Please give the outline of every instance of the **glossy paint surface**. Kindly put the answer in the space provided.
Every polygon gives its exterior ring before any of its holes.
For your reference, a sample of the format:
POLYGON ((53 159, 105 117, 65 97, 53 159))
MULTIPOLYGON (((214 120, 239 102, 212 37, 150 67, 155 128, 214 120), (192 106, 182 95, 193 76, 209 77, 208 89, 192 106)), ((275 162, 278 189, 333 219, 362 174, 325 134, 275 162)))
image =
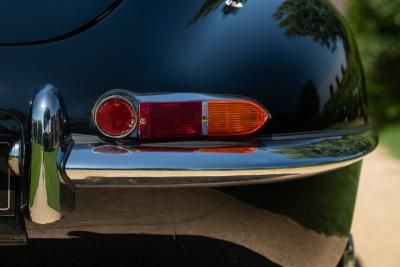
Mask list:
POLYGON ((75 0, 57 0, 59 1, 45 0, 34 1, 26 0, 16 0, 12 1, 0 1, 0 23, 2 26, 0 29, 0 45, 14 44, 21 45, 28 43, 42 42, 49 39, 62 37, 63 35, 74 31, 95 20, 106 11, 115 2, 121 2, 118 0, 87 0, 83 1, 75 0))
POLYGON ((260 132, 267 134, 352 127, 365 123, 365 91, 357 51, 342 20, 329 4, 318 0, 270 0, 245 0, 243 8, 235 10, 224 8, 224 1, 216 0, 173 1, 124 1, 111 13, 94 26, 79 34, 67 39, 40 45, 26 46, 0 46, 0 108, 27 119, 29 110, 29 104, 36 90, 45 83, 51 83, 59 89, 64 97, 73 133, 96 133, 90 122, 91 109, 102 94, 114 88, 122 88, 138 93, 173 92, 189 92, 242 95, 256 99, 268 108, 273 118, 260 132))

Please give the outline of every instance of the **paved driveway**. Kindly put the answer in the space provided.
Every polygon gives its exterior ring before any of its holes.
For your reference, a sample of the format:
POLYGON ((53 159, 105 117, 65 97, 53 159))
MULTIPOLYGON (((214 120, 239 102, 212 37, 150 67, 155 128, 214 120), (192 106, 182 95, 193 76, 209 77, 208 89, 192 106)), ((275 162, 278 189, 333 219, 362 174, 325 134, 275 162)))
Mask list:
MULTIPOLYGON (((393 159, 383 148, 379 148, 376 152, 367 158, 364 163, 358 196, 352 232, 353 232, 356 245, 357 253, 361 259, 364 267, 384 266, 387 267, 396 267, 400 266, 400 169, 400 160, 393 159)), ((345 0, 331 0, 343 13, 345 9, 345 0)))
POLYGON ((332 3, 337 6, 339 10, 344 11, 345 7, 345 2, 347 1, 343 0, 331 0, 332 3))
POLYGON ((354 235, 355 245, 364 267, 382 266, 389 267, 396 267, 400 266, 400 161, 389 156, 386 150, 382 148, 378 148, 378 150, 367 158, 364 162, 357 201, 355 214, 352 231, 354 235))

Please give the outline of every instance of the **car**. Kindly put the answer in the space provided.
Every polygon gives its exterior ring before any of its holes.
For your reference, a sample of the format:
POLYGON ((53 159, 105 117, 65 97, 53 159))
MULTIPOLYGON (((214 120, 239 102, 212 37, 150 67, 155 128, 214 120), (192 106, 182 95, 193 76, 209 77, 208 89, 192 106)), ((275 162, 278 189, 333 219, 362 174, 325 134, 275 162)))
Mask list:
POLYGON ((218 0, 132 1, 114 0, 94 1, 41 1, 6 1, 0 4, 0 190, 0 251, 7 252, 0 259, 5 265, 29 263, 28 253, 34 251, 36 261, 53 262, 94 264, 96 260, 109 266, 123 266, 125 261, 178 265, 226 266, 351 266, 356 260, 350 231, 363 158, 375 149, 379 141, 368 120, 366 88, 362 66, 354 37, 343 18, 327 0, 218 0), (22 251, 13 246, 27 244, 29 236, 32 245, 22 251))

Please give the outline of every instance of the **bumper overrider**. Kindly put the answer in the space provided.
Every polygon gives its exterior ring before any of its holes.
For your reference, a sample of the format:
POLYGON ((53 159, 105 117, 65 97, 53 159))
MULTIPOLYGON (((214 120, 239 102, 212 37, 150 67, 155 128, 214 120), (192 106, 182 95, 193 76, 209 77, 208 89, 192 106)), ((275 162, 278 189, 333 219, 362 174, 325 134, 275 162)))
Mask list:
POLYGON ((215 187, 233 185, 244 185, 282 181, 315 175, 347 166, 359 161, 377 146, 377 135, 366 126, 352 129, 262 137, 255 140, 205 141, 122 144, 110 144, 94 136, 74 135, 70 132, 65 108, 60 92, 52 85, 44 85, 32 101, 31 122, 31 160, 29 209, 31 221, 41 224, 51 223, 60 220, 63 212, 70 210, 73 205, 75 187, 93 187, 106 186, 146 188, 153 187, 215 187))

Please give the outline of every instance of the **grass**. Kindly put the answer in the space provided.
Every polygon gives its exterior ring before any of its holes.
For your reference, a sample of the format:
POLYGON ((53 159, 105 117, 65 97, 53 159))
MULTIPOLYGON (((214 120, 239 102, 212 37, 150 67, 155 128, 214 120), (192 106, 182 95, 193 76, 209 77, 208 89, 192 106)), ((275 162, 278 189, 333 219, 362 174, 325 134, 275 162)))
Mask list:
POLYGON ((35 157, 32 157, 31 171, 32 175, 30 195, 30 206, 34 205, 33 204, 40 177, 40 171, 42 160, 41 156, 43 152, 44 173, 46 174, 46 184, 47 198, 48 196, 47 202, 50 207, 57 211, 60 211, 60 205, 59 201, 60 197, 60 191, 59 178, 57 168, 57 166, 52 164, 57 161, 57 151, 43 151, 42 147, 36 143, 32 143, 32 150, 35 157))
POLYGON ((383 146, 388 148, 391 154, 397 158, 400 158, 400 124, 395 124, 397 125, 393 125, 387 126, 380 131, 380 139, 381 143, 383 146))

